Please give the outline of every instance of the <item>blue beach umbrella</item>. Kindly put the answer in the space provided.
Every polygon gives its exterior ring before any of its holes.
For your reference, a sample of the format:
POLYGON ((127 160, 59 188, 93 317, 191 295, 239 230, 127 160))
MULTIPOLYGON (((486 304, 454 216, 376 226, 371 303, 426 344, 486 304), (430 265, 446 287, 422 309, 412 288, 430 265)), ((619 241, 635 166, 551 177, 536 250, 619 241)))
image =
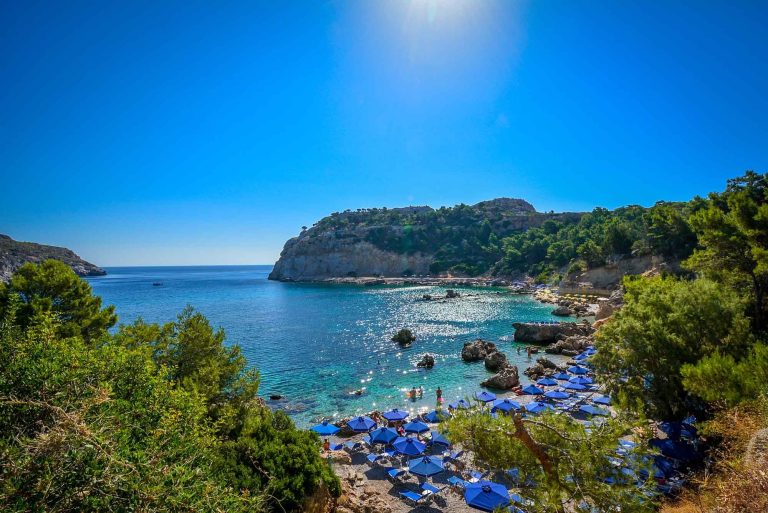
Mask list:
POLYGON ((322 436, 327 436, 336 434, 341 428, 329 423, 326 419, 323 422, 319 424, 312 427, 311 430, 312 430, 322 436))
POLYGON ((573 383, 569 382, 562 385, 563 390, 564 389, 575 390, 586 390, 586 386, 577 383, 573 383))
POLYGON ((494 402, 493 405, 492 411, 499 411, 507 413, 513 410, 519 410, 522 408, 520 404, 516 402, 509 399, 502 399, 494 402))
POLYGON ((584 367, 576 365, 570 367, 566 370, 574 374, 580 375, 584 375, 588 373, 588 369, 584 367))
POLYGON ((571 376, 568 374, 564 372, 560 372, 552 376, 557 380, 568 380, 571 376))
POLYGON ((429 431, 429 427, 425 423, 418 421, 414 421, 408 423, 404 425, 404 430, 409 433, 421 433, 429 431))
POLYGON ((408 465, 409 470, 412 474, 427 477, 443 472, 444 469, 442 460, 432 456, 426 456, 409 460, 408 465))
POLYGON ((606 410, 588 404, 586 405, 582 405, 579 409, 579 411, 586 413, 590 415, 602 415, 606 416, 610 413, 606 410))
POLYGON ((531 384, 532 385, 527 385, 526 387, 522 388, 522 392, 525 394, 532 395, 540 395, 544 393, 543 390, 531 384))
POLYGON ((554 410, 553 406, 549 404, 541 402, 537 402, 535 401, 525 405, 525 409, 530 413, 536 414, 541 412, 547 409, 554 410))
POLYGON ((551 390, 553 391, 548 391, 544 393, 544 396, 551 399, 555 399, 559 400, 562 399, 566 399, 570 397, 570 394, 567 393, 559 390, 551 390))
POLYGON ((592 379, 586 376, 574 376, 569 379, 569 382, 579 384, 585 385, 594 383, 592 379))
POLYGON ((468 409, 470 408, 470 404, 465 400, 464 399, 460 399, 460 400, 450 403, 449 404, 449 408, 454 409, 468 409))
POLYGON ((408 417, 409 413, 405 411, 399 410, 395 408, 385 413, 382 415, 386 420, 391 421, 401 421, 408 417))
POLYGON ((538 385, 547 386, 551 386, 559 384, 556 380, 551 378, 546 377, 540 379, 536 382, 538 385))
POLYGON ((475 398, 479 401, 486 403, 492 401, 496 400, 496 395, 487 391, 480 391, 475 393, 475 398))
POLYGON ((592 398, 592 401, 597 404, 607 405, 611 405, 611 401, 610 397, 606 396, 596 396, 592 398))
POLYGON ((425 420, 430 423, 437 423, 441 422, 449 417, 451 415, 447 412, 434 410, 434 411, 427 413, 424 417, 425 420))
POLYGON ((352 431, 359 432, 366 432, 376 427, 376 423, 370 417, 364 416, 359 416, 349 421, 347 424, 352 431))
POLYGON ((391 428, 382 427, 377 429, 376 429, 370 433, 370 437, 371 443, 376 443, 389 444, 399 437, 399 434, 395 430, 391 428))
POLYGON ((450 447, 451 445, 450 441, 444 437, 445 436, 438 432, 433 431, 431 435, 430 443, 433 445, 442 445, 446 447, 450 447))
POLYGON ((481 510, 490 512, 500 507, 508 505, 510 501, 509 493, 504 485, 484 480, 466 486, 464 496, 466 503, 470 506, 481 510))
POLYGON ((399 437, 392 444, 393 447, 398 453, 409 456, 417 456, 422 454, 426 448, 425 444, 413 438, 399 437))

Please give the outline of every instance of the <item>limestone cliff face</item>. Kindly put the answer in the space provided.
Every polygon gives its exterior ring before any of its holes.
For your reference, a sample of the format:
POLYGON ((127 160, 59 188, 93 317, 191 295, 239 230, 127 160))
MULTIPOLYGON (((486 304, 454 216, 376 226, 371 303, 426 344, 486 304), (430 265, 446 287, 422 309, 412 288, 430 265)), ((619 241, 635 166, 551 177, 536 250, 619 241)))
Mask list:
POLYGON ((61 261, 70 266, 79 276, 97 276, 107 274, 104 270, 82 259, 72 251, 66 248, 45 245, 27 242, 21 242, 13 240, 9 236, 0 234, 0 281, 4 282, 8 281, 14 272, 25 263, 29 262, 38 263, 48 259, 53 259, 61 261))
POLYGON ((527 201, 510 198, 499 198, 470 206, 464 205, 436 210, 427 206, 421 206, 391 209, 371 209, 334 213, 287 242, 269 278, 284 281, 317 281, 335 278, 358 277, 401 277, 405 275, 428 275, 436 262, 440 264, 472 257, 472 251, 478 249, 477 233, 481 225, 501 237, 542 224, 547 219, 579 216, 581 214, 539 214, 527 201), (446 247, 452 254, 446 255, 446 247))
POLYGON ((397 277, 402 276, 404 272, 409 271, 416 275, 429 273, 429 266, 432 261, 432 255, 419 252, 412 254, 401 254, 383 250, 364 240, 365 235, 361 233, 354 235, 342 232, 328 232, 319 234, 305 233, 287 242, 278 261, 270 274, 269 279, 285 281, 316 281, 336 277, 359 276, 374 276, 397 277))
POLYGON ((623 277, 627 275, 655 275, 664 271, 672 273, 680 272, 680 262, 673 259, 667 259, 658 256, 646 255, 642 256, 622 259, 608 263, 603 266, 597 267, 578 273, 566 275, 560 284, 559 289, 561 293, 580 293, 592 291, 607 293, 620 287, 623 277))

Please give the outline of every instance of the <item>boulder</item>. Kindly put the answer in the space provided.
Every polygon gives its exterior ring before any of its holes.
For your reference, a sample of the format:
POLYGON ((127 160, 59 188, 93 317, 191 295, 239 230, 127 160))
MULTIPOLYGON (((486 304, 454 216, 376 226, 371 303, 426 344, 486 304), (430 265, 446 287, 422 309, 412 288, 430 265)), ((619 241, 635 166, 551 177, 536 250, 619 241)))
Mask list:
POLYGON ((579 335, 583 336, 590 335, 594 332, 593 328, 587 323, 583 323, 563 322, 551 324, 545 323, 519 323, 512 323, 515 328, 514 341, 521 342, 539 344, 548 344, 575 335, 579 335))
POLYGON ((570 336, 551 345, 546 348, 545 352, 549 354, 560 354, 568 356, 574 356, 584 351, 589 346, 593 344, 593 340, 591 336, 576 335, 570 336))
POLYGON ((517 367, 509 365, 503 368, 496 374, 481 383, 481 386, 501 390, 509 390, 519 385, 519 376, 517 367))
POLYGON ((552 311, 552 315, 559 316, 570 316, 574 314, 574 312, 570 307, 566 306, 559 306, 554 310, 552 311))
POLYGON ((553 374, 557 371, 563 370, 561 368, 546 358, 539 358, 535 364, 527 368, 524 372, 524 374, 533 380, 537 380, 543 377, 554 375, 553 374))
POLYGON ((474 341, 465 343, 462 349, 461 354, 462 359, 467 362, 471 362, 483 360, 488 354, 498 351, 494 343, 486 341, 482 339, 477 339, 474 341))
POLYGON ((460 297, 460 294, 454 290, 452 289, 448 289, 446 292, 446 298, 452 299, 450 298, 456 298, 460 297))
POLYGON ((419 362, 417 363, 417 367, 425 368, 430 369, 434 367, 435 361, 434 357, 432 355, 428 354, 424 354, 419 362))
POLYGON ((501 352, 497 351, 489 354, 484 358, 484 364, 486 369, 493 372, 497 372, 503 368, 509 365, 506 355, 501 352))

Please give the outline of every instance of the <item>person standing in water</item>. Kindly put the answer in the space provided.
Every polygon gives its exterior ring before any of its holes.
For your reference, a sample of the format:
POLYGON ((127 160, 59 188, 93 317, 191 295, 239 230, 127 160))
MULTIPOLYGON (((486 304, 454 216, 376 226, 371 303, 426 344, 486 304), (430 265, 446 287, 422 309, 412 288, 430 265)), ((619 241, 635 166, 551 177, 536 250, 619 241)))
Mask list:
POLYGON ((441 405, 443 401, 442 395, 442 391, 439 385, 436 391, 437 401, 438 405, 441 405))
POLYGON ((419 397, 419 399, 422 399, 423 397, 424 391, 423 386, 420 386, 418 391, 419 397))

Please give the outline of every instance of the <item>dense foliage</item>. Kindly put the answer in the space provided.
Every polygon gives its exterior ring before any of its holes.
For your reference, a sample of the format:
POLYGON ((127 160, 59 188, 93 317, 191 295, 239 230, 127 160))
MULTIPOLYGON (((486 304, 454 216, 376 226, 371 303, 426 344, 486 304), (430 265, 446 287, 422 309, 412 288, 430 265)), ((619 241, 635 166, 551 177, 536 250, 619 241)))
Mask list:
POLYGON ((4 511, 290 511, 298 509, 305 498, 324 486, 338 496, 340 483, 320 456, 318 436, 295 428, 287 416, 267 410, 257 401, 258 373, 248 370, 238 348, 224 346, 224 332, 214 330, 205 317, 188 308, 173 322, 160 326, 139 321, 110 335, 101 312, 114 316, 111 309, 100 310, 100 301, 90 295, 90 288, 65 267, 47 261, 36 269, 27 265, 2 292, 0 337, 0 508, 4 511))
POLYGON ((703 406, 683 386, 682 366, 696 363, 704 357, 715 353, 736 356, 743 354, 751 345, 750 323, 744 314, 744 303, 734 291, 707 280, 686 281, 673 278, 656 277, 648 279, 627 279, 624 284, 626 305, 597 334, 599 352, 594 358, 594 365, 609 390, 615 394, 624 396, 630 403, 642 405, 646 414, 654 418, 677 421, 692 413, 701 415, 703 406))
POLYGON ((654 482, 648 479, 652 462, 645 450, 639 445, 626 460, 629 470, 624 470, 613 464, 619 439, 631 433, 642 436, 642 423, 627 416, 618 417, 590 428, 567 415, 546 412, 532 417, 501 415, 497 418, 475 413, 457 413, 444 427, 450 437, 472 450, 478 466, 496 469, 516 469, 519 484, 524 490, 524 495, 533 501, 525 509, 530 513, 542 513, 574 511, 574 505, 583 503, 591 506, 595 511, 650 512, 655 510, 653 495, 654 482))
POLYGON ((433 255, 430 271, 434 273, 512 275, 527 274, 548 280, 558 271, 576 270, 603 265, 610 259, 650 254, 679 258, 688 257, 697 243, 687 219, 700 203, 671 203, 661 202, 650 208, 631 206, 610 211, 600 207, 587 214, 536 213, 530 205, 519 200, 500 199, 471 206, 465 205, 434 210, 427 207, 400 209, 374 209, 335 213, 316 224, 312 231, 332 231, 336 237, 362 238, 381 249, 407 254, 421 252, 433 255))

